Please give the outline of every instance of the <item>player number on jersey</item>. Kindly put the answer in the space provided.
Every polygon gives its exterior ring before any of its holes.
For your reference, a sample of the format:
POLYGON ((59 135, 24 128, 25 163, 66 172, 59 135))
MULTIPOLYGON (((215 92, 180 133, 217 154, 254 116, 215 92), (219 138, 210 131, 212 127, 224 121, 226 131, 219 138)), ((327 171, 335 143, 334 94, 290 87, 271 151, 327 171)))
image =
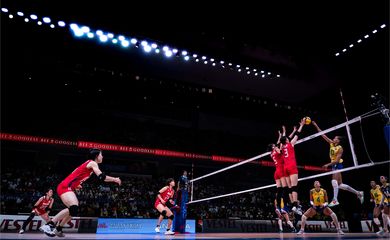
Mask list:
POLYGON ((285 158, 288 158, 289 154, 288 156, 288 152, 287 148, 285 148, 283 149, 285 158))

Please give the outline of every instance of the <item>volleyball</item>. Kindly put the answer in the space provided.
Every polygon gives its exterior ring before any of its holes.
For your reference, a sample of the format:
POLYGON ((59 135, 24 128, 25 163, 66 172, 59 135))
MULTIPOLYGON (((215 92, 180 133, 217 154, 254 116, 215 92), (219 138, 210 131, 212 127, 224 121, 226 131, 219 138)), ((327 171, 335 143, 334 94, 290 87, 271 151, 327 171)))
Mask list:
POLYGON ((311 124, 311 118, 306 116, 305 119, 305 124, 307 125, 311 124))

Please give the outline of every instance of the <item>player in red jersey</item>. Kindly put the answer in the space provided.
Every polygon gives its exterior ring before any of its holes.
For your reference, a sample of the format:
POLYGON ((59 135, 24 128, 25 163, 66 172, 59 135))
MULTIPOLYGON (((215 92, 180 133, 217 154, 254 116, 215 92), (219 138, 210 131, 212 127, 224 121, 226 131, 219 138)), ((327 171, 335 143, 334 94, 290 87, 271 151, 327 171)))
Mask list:
POLYGON ((305 118, 302 118, 299 124, 300 125, 297 131, 291 141, 286 137, 284 135, 281 139, 282 147, 282 151, 284 162, 284 168, 286 176, 286 180, 289 187, 289 191, 291 192, 292 196, 292 203, 293 207, 292 209, 296 214, 302 215, 302 211, 299 209, 297 188, 298 182, 298 172, 295 154, 294 146, 298 139, 298 135, 300 134, 303 127, 305 123, 305 118))
POLYGON ((53 190, 52 189, 48 189, 45 196, 40 197, 36 203, 35 203, 32 211, 29 216, 23 224, 19 232, 21 234, 23 234, 26 230, 27 225, 29 224, 36 215, 41 217, 42 219, 46 221, 46 223, 50 221, 50 219, 48 215, 51 209, 54 202, 54 199, 52 198, 53 194, 53 190))
MULTIPOLYGON (((274 175, 274 181, 275 179, 277 189, 276 198, 277 203, 276 204, 277 208, 281 209, 281 199, 283 198, 284 203, 286 203, 286 206, 289 201, 288 196, 289 196, 288 191, 288 187, 284 170, 284 161, 282 153, 280 149, 280 141, 281 137, 286 135, 286 131, 285 126, 282 126, 283 131, 283 135, 280 131, 278 131, 279 135, 278 139, 276 143, 277 144, 272 143, 268 145, 269 149, 270 152, 271 150, 271 157, 274 162, 276 169, 274 175)), ((296 130, 295 126, 293 131, 290 135, 290 137, 292 137, 296 130)), ((290 201, 292 200, 291 198, 290 201)))
POLYGON ((274 202, 275 208, 275 212, 278 218, 279 233, 282 233, 283 231, 283 223, 282 225, 283 220, 285 220, 287 224, 291 229, 294 234, 296 231, 296 230, 293 224, 290 220, 288 213, 288 212, 283 209, 284 201, 283 199, 281 202, 282 207, 280 209, 277 205, 277 203, 276 198, 274 202))
POLYGON ((167 235, 171 235, 175 234, 171 229, 172 223, 174 216, 172 212, 169 208, 168 206, 173 205, 175 205, 174 200, 173 202, 174 191, 173 187, 175 186, 175 182, 173 178, 169 178, 166 183, 166 186, 159 190, 154 206, 158 211, 160 213, 155 230, 158 234, 160 231, 160 225, 165 216, 166 217, 168 218, 168 223, 167 228, 165 234, 167 235))
POLYGON ((56 235, 60 237, 64 237, 62 230, 63 225, 69 221, 70 221, 72 216, 74 217, 78 215, 78 208, 79 203, 76 194, 73 192, 77 189, 81 189, 81 186, 84 181, 86 181, 94 172, 100 181, 118 183, 116 184, 121 185, 121 181, 120 178, 116 178, 105 175, 99 168, 98 164, 102 163, 103 159, 102 151, 99 149, 91 149, 88 156, 88 160, 75 169, 75 170, 58 185, 57 189, 57 193, 64 204, 68 208, 66 208, 61 211, 50 221, 39 229, 45 233, 45 234, 52 237, 56 235), (55 227, 54 232, 50 229, 55 227))

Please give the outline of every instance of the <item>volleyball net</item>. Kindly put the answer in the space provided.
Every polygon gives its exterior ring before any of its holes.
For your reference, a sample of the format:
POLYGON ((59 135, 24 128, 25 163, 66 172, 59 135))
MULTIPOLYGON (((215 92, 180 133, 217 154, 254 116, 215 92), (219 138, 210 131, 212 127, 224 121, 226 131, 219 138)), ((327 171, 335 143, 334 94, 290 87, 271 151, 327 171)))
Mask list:
MULTIPOLYGON (((385 164, 386 167, 390 162, 388 155, 388 150, 385 144, 375 144, 383 139, 372 139, 373 134, 381 138, 381 124, 376 116, 380 114, 379 109, 375 109, 369 112, 334 126, 325 129, 319 132, 312 125, 305 125, 300 136, 303 136, 296 143, 294 147, 297 163, 299 166, 299 177, 298 181, 303 181, 311 179, 315 179, 334 174, 336 172, 346 172, 385 164), (325 164, 330 162, 329 155, 329 145, 321 136, 325 134, 332 140, 335 136, 345 136, 342 145, 344 150, 343 157, 343 161, 344 168, 336 171, 331 171, 324 168, 322 172, 312 175, 312 172, 305 171, 304 163, 309 163, 316 166, 320 169, 325 164), (381 148, 381 154, 373 154, 373 146, 376 149, 381 148)), ((262 167, 260 163, 266 160, 271 161, 270 152, 265 152, 239 162, 208 173, 197 177, 190 180, 193 192, 189 204, 192 204, 247 193, 276 187, 273 176, 274 168, 268 168, 262 167), (210 183, 221 186, 220 191, 227 191, 222 187, 231 185, 238 181, 238 185, 244 188, 257 183, 257 187, 210 196, 206 196, 207 191, 198 191, 201 189, 207 189, 207 184, 210 183), (245 181, 240 184, 243 178, 245 181)), ((324 127, 326 123, 317 122, 320 127, 324 127)), ((263 145, 263 150, 267 147, 263 145)), ((215 190, 210 192, 215 194, 215 190)))

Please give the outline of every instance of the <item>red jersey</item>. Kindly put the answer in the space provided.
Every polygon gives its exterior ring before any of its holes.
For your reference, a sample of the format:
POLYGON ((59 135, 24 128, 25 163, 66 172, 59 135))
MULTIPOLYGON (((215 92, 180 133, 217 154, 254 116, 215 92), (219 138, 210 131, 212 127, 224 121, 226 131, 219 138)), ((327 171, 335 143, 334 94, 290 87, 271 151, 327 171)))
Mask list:
POLYGON ((92 168, 88 169, 87 166, 87 164, 94 160, 88 160, 74 170, 72 173, 61 182, 60 185, 65 186, 73 190, 74 190, 85 181, 88 179, 93 172, 93 170, 92 168))
POLYGON ((295 166, 296 164, 295 152, 294 148, 291 143, 287 143, 282 146, 282 150, 283 154, 284 164, 290 166, 295 166))
POLYGON ((42 215, 42 214, 46 213, 46 208, 50 206, 50 204, 54 201, 53 198, 48 198, 45 196, 41 197, 42 200, 40 202, 35 208, 36 212, 40 215, 42 215))
POLYGON ((168 187, 164 192, 160 193, 161 198, 166 202, 171 198, 172 198, 174 194, 174 190, 168 187))
POLYGON ((282 168, 284 164, 284 161, 282 153, 283 152, 279 153, 274 149, 273 149, 271 153, 271 157, 273 160, 276 168, 282 168))
POLYGON ((42 200, 38 205, 36 208, 44 210, 45 209, 50 206, 50 205, 53 200, 52 198, 48 198, 45 196, 41 197, 42 199, 42 200))
MULTIPOLYGON (((169 186, 164 192, 160 193, 161 198, 166 202, 170 199, 173 198, 174 192, 174 190, 169 188, 169 186)), ((157 209, 158 204, 162 204, 159 198, 157 197, 155 202, 155 206, 157 209)), ((165 205, 164 203, 163 205, 165 205)))

